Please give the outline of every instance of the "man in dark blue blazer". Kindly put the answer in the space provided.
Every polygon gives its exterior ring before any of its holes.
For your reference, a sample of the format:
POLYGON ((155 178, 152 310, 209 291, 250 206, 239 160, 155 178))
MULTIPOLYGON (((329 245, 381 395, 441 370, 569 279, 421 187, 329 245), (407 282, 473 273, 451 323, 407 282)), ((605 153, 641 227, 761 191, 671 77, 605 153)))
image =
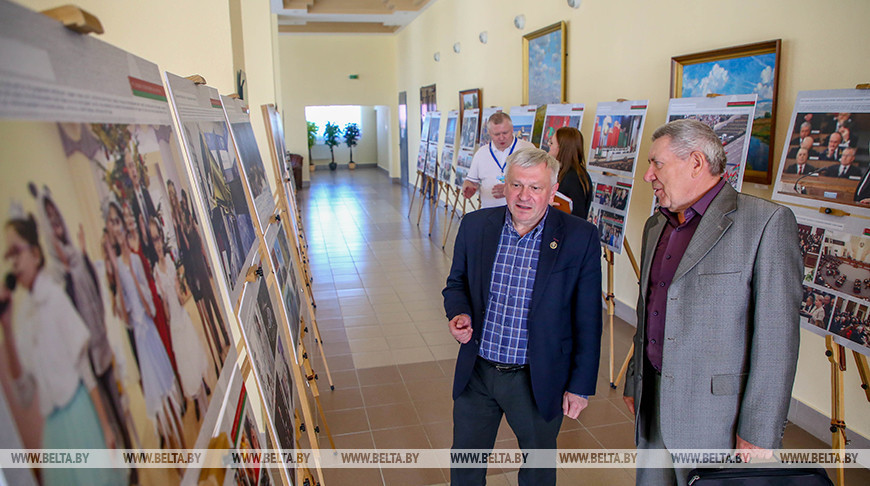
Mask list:
MULTIPOLYGON (((507 161, 505 194, 507 206, 476 211, 465 215, 456 238, 452 267, 442 294, 451 334, 461 345, 456 366, 453 391, 454 449, 492 450, 501 419, 505 415, 522 449, 550 450, 544 460, 554 465, 556 441, 563 414, 575 420, 595 390, 600 352, 601 324, 601 291, 600 246, 597 230, 592 224, 549 207, 557 189, 558 162, 542 150, 531 148, 516 151, 507 161)), ((539 485, 556 484, 555 468, 521 468, 518 483, 539 485)), ((482 468, 451 468, 452 485, 485 484, 486 466, 482 468)))

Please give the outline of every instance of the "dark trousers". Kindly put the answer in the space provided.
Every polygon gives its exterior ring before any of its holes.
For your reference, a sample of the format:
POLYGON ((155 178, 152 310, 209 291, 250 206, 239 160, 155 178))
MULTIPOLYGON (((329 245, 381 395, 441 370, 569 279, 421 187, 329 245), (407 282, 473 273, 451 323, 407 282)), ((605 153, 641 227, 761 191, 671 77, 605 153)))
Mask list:
MULTIPOLYGON (((556 440, 562 421, 562 415, 548 422, 543 419, 534 402, 528 368, 515 371, 500 371, 487 361, 478 356, 470 381, 461 395, 455 399, 453 413, 454 428, 452 449, 473 449, 492 450, 503 414, 517 438, 519 447, 524 450, 535 449, 547 449, 553 452, 553 468, 521 468, 518 475, 519 485, 556 485, 555 454, 556 440)), ((481 485, 486 484, 486 468, 451 468, 451 482, 452 486, 481 485)))
POLYGON ((639 435, 636 480, 636 486, 685 486, 687 482, 687 476, 690 469, 684 468, 675 468, 663 441, 661 427, 661 375, 645 360, 644 381, 638 421, 639 435))

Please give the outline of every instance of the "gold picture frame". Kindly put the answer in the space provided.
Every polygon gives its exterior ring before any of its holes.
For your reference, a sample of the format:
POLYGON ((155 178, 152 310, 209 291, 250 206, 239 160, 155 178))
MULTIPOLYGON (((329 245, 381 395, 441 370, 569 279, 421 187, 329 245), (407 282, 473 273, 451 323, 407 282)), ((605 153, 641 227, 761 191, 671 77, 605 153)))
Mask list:
POLYGON ((775 123, 778 95, 781 39, 767 41, 673 57, 671 63, 670 98, 676 98, 708 95, 700 87, 712 86, 716 94, 725 95, 750 94, 754 92, 759 94, 744 177, 744 181, 770 185, 772 180, 774 160, 773 154, 775 146, 775 123), (754 87, 751 92, 737 85, 754 87), (714 80, 708 83, 695 83, 703 77, 704 81, 714 80), (689 93, 685 93, 686 83, 688 79, 689 93))
POLYGON ((566 61, 567 57, 566 46, 566 22, 561 21, 530 33, 523 36, 523 104, 533 104, 540 105, 550 103, 564 103, 566 99, 566 61), (551 62, 555 57, 560 61, 555 64, 551 62), (550 69, 558 66, 558 70, 550 69))

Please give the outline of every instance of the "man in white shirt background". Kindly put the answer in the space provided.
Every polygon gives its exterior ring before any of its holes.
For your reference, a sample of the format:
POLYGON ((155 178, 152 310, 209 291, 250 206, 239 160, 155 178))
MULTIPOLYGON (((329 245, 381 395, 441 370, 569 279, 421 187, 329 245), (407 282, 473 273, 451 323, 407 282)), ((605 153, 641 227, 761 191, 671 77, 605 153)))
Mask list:
POLYGON ((534 147, 532 143, 514 137, 512 120, 509 115, 503 112, 496 112, 487 121, 487 130, 491 138, 491 142, 480 147, 474 156, 470 168, 463 184, 463 197, 470 198, 480 189, 481 208, 497 207, 506 205, 504 197, 504 171, 507 157, 514 152, 523 148, 534 147))

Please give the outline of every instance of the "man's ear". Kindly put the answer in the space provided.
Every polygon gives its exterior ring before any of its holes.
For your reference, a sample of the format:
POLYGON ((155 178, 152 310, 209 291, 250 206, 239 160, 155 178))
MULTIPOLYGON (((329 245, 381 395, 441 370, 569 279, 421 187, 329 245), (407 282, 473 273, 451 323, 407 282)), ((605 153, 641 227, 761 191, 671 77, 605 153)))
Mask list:
POLYGON ((709 170, 708 166, 709 164, 705 156, 702 152, 698 151, 694 151, 690 154, 691 170, 692 176, 696 177, 700 175, 705 171, 709 170))

